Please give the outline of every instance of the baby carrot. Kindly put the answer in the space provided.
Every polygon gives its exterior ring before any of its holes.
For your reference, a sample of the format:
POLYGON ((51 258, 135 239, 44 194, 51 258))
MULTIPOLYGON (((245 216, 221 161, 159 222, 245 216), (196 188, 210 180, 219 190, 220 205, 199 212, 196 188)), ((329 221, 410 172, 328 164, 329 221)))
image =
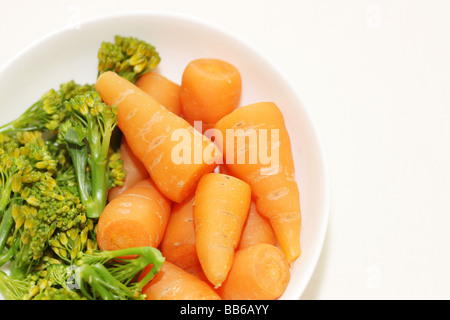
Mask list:
POLYGON ((193 217, 193 208, 194 198, 192 197, 179 204, 175 203, 172 208, 171 214, 169 220, 161 245, 161 251, 164 257, 169 261, 180 267, 186 271, 197 276, 202 273, 201 265, 197 256, 195 241, 195 235, 193 217))
POLYGON ((241 107, 218 121, 215 128, 223 139, 216 139, 216 143, 220 146, 224 155, 226 165, 232 175, 245 181, 251 186, 254 199, 259 213, 268 218, 274 230, 278 241, 290 264, 294 262, 301 254, 300 242, 301 215, 299 190, 295 178, 295 171, 290 140, 284 121, 283 115, 276 104, 271 102, 260 102, 241 107), (246 138, 245 142, 238 142, 241 137, 246 138))
POLYGON ((198 132, 185 120, 168 110, 149 95, 130 82, 111 71, 101 74, 98 78, 95 87, 100 93, 103 100, 109 105, 117 105, 118 111, 118 125, 125 136, 131 149, 138 159, 142 162, 160 191, 171 200, 180 203, 195 192, 195 187, 203 174, 212 172, 223 156, 212 141, 198 132), (185 158, 176 153, 181 150, 187 153, 193 152, 185 158))
POLYGON ((136 183, 142 180, 147 178, 149 175, 147 171, 143 165, 136 157, 131 150, 128 145, 124 136, 121 141, 120 152, 121 158, 123 162, 123 167, 126 173, 124 182, 122 186, 115 187, 110 189, 108 196, 108 201, 111 201, 136 183))
POLYGON ((107 204, 99 219, 97 227, 97 242, 101 250, 112 250, 123 249, 133 247, 148 246, 157 247, 161 242, 167 223, 170 214, 171 204, 169 200, 158 190, 149 177, 125 191, 118 197, 107 204))
MULTIPOLYGON (((257 210, 255 202, 252 200, 248 214, 243 228, 241 237, 237 249, 241 249, 254 244, 263 242, 271 244, 276 245, 277 240, 272 227, 269 222, 267 218, 261 215, 257 210)), ((228 167, 224 164, 219 164, 219 172, 223 174, 232 175, 228 167)))
MULTIPOLYGON (((146 294, 146 299, 149 300, 221 300, 220 296, 215 291, 210 285, 172 263, 166 260, 159 271, 149 283, 143 288, 142 293, 146 294)), ((141 276, 145 276, 148 268, 146 268, 141 276)))
POLYGON ((180 85, 170 80, 161 74, 154 71, 149 71, 141 76, 137 81, 135 85, 150 95, 162 105, 172 112, 177 115, 181 115, 181 107, 179 95, 180 89, 180 85))
POLYGON ((274 245, 277 243, 275 235, 273 229, 268 220, 257 211, 255 203, 252 201, 248 215, 245 223, 243 228, 241 238, 237 249, 241 249, 258 243, 268 243, 274 245))
POLYGON ((183 73, 180 91, 180 98, 183 116, 193 125, 193 121, 202 121, 203 132, 213 126, 221 118, 232 111, 237 108, 241 97, 242 85, 242 80, 238 69, 233 65, 225 61, 218 59, 213 59, 204 58, 194 60, 188 63, 183 73))
POLYGON ((290 279, 290 274, 289 265, 282 251, 275 246, 265 243, 259 243, 236 251, 235 258, 228 276, 222 285, 217 291, 223 300, 274 300, 280 297, 286 289, 290 279))
POLYGON ((194 199, 194 220, 196 247, 198 257, 203 270, 208 280, 216 288, 220 286, 225 279, 232 264, 236 247, 237 247, 245 220, 247 216, 251 200, 251 190, 249 185, 241 180, 230 176, 218 173, 210 173, 203 176, 200 181, 197 188, 194 199))

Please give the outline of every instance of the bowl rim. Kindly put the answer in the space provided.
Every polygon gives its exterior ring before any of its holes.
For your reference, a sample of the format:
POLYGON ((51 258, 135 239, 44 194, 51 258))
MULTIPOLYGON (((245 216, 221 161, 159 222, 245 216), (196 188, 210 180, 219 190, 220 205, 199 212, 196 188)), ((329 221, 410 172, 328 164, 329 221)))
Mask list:
POLYGON ((278 65, 264 52, 248 40, 236 33, 216 23, 201 17, 183 13, 157 10, 127 10, 129 11, 114 12, 97 15, 66 25, 44 35, 22 49, 5 63, 0 66, 0 75, 29 51, 50 39, 70 30, 77 26, 90 25, 101 23, 120 18, 139 17, 165 17, 180 20, 187 23, 198 24, 217 31, 231 38, 258 55, 279 75, 295 98, 300 103, 300 107, 307 118, 314 137, 319 163, 320 178, 322 205, 323 209, 321 213, 320 229, 320 233, 316 235, 317 242, 315 245, 318 249, 309 258, 308 268, 303 271, 308 281, 304 281, 302 286, 296 287, 295 294, 300 300, 313 275, 317 268, 317 264, 322 253, 328 228, 330 213, 330 182, 329 169, 325 150, 315 121, 311 114, 309 105, 300 94, 298 89, 294 86, 292 81, 278 65))

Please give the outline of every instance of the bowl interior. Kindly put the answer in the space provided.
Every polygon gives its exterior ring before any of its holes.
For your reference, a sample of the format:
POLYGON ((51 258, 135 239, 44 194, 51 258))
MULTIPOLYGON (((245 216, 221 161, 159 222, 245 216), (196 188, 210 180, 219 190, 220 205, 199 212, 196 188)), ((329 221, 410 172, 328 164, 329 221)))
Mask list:
POLYGON ((97 51, 102 41, 112 41, 115 34, 141 38, 155 45, 162 59, 157 71, 163 74, 173 81, 180 84, 182 71, 189 61, 201 57, 221 58, 233 64, 240 70, 243 80, 242 105, 260 101, 273 101, 278 105, 283 113, 292 143, 297 179, 301 193, 302 225, 301 241, 302 255, 293 265, 290 284, 281 299, 299 299, 308 283, 318 260, 327 226, 329 201, 327 169, 319 139, 311 118, 297 91, 281 72, 257 49, 239 37, 211 23, 187 16, 164 13, 141 12, 110 15, 89 20, 80 24, 78 28, 65 28, 47 36, 20 53, 0 70, 0 95, 3 101, 1 108, 1 122, 6 123, 19 115, 45 92, 51 88, 57 88, 61 83, 72 80, 82 83, 94 83, 97 75, 97 51))

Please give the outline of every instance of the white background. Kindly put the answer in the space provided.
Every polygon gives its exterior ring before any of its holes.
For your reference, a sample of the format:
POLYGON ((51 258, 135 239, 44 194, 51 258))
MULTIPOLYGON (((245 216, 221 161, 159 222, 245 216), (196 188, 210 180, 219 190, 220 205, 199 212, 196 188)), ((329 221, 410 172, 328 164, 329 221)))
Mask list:
POLYGON ((450 299, 450 74, 449 1, 379 0, 229 0, 225 1, 197 0, 138 0, 80 1, 66 0, 12 1, 0 0, 0 66, 38 39, 60 28, 97 15, 126 11, 146 10, 167 11, 192 15, 218 24, 243 37, 267 54, 295 84, 313 116, 325 148, 331 181, 331 206, 328 231, 317 269, 301 299, 450 299))

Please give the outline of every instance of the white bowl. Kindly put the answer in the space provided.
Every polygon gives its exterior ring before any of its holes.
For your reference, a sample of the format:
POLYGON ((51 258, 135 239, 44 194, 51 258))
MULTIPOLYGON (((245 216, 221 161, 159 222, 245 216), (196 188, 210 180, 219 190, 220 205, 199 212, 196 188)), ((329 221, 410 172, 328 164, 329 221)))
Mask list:
POLYGON ((317 132, 310 115, 297 90, 274 64, 266 58, 264 54, 241 38, 209 22, 178 14, 155 12, 132 12, 104 16, 88 20, 76 26, 68 27, 53 33, 33 44, 0 69, 0 97, 2 97, 1 122, 4 123, 17 117, 46 91, 72 79, 80 83, 95 83, 97 74, 97 51, 102 41, 113 41, 114 35, 134 36, 152 43, 160 54, 162 60, 157 70, 175 82, 180 83, 182 71, 189 61, 201 57, 221 58, 232 63, 240 70, 243 80, 242 105, 260 101, 274 101, 283 112, 292 143, 297 178, 301 195, 302 221, 301 239, 302 255, 293 266, 289 286, 281 298, 292 300, 300 298, 312 275, 321 252, 328 222, 329 206, 329 196, 328 173, 322 147, 317 132))

